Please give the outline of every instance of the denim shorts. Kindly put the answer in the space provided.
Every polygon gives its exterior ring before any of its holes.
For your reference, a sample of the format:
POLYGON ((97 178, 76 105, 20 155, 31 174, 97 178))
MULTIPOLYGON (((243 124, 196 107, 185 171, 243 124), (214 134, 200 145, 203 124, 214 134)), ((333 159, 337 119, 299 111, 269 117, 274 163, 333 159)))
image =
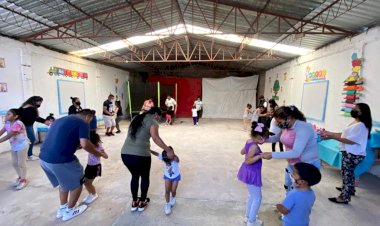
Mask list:
POLYGON ((176 176, 178 177, 172 178, 168 178, 168 177, 164 175, 163 179, 164 177, 164 180, 168 180, 173 182, 176 181, 180 181, 181 179, 181 175, 176 176))
POLYGON ((48 163, 40 159, 40 164, 42 168, 49 180, 53 187, 59 186, 61 191, 67 192, 72 191, 79 187, 83 184, 84 180, 84 175, 83 168, 78 159, 75 159, 74 161, 66 163, 58 163, 56 164, 52 163, 48 163))

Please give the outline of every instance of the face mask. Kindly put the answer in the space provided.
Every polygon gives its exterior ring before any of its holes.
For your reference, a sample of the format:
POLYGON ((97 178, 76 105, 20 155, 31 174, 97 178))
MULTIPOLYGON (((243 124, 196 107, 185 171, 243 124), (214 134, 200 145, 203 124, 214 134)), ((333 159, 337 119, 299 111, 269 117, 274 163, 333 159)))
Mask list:
POLYGON ((284 122, 280 123, 278 123, 278 127, 281 129, 288 129, 289 127, 289 123, 286 119, 284 122))
POLYGON ((81 104, 81 102, 75 102, 76 105, 80 106, 81 104))
POLYGON ((353 118, 357 118, 358 116, 358 111, 356 110, 352 110, 350 113, 353 118))
POLYGON ((290 178, 292 183, 295 187, 298 187, 300 185, 296 182, 298 181, 290 174, 290 178))

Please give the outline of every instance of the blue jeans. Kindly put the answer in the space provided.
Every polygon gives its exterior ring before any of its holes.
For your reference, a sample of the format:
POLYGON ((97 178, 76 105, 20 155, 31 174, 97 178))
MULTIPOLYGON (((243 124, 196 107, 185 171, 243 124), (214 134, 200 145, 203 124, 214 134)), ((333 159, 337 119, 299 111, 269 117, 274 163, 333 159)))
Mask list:
POLYGON ((33 146, 35 142, 36 139, 35 136, 33 125, 31 126, 26 126, 26 128, 27 136, 30 141, 30 143, 28 151, 28 157, 33 155, 33 146))

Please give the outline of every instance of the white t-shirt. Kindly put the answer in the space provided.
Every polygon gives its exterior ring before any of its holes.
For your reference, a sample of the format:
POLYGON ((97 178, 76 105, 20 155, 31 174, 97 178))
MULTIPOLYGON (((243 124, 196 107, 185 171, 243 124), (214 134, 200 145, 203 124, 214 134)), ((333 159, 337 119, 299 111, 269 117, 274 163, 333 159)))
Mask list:
POLYGON ((276 134, 276 135, 281 133, 281 129, 279 128, 277 123, 275 119, 276 118, 272 118, 270 125, 269 132, 271 132, 275 134, 276 134))
POLYGON ((193 107, 192 112, 192 117, 197 117, 198 116, 197 113, 197 109, 194 109, 193 107))
POLYGON ((196 100, 194 103, 194 104, 196 107, 197 111, 200 111, 202 109, 202 105, 203 105, 202 101, 198 100, 200 101, 196 100))
POLYGON ((361 122, 353 124, 354 125, 347 126, 340 137, 345 138, 352 141, 356 143, 357 144, 345 144, 341 143, 340 145, 340 149, 349 153, 356 155, 366 156, 366 149, 368 138, 368 130, 365 125, 365 124, 361 122))
POLYGON ((178 104, 177 103, 173 98, 169 99, 166 99, 165 104, 168 108, 171 107, 173 107, 173 111, 174 110, 174 106, 178 104))
MULTIPOLYGON (((166 162, 164 165, 164 173, 165 177, 170 178, 168 179, 173 179, 179 176, 180 174, 179 163, 175 161, 172 161, 170 166, 166 165, 166 162)), ((161 159, 162 161, 162 153, 160 153, 158 157, 160 161, 161 159)))
POLYGON ((255 110, 251 119, 251 122, 255 122, 253 121, 258 122, 260 112, 258 111, 260 110, 255 110))

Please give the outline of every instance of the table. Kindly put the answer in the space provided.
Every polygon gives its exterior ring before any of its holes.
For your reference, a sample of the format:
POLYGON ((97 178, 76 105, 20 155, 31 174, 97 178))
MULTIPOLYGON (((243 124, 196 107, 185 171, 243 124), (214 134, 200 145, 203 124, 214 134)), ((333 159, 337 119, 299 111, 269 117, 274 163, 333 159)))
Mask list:
MULTIPOLYGON (((332 166, 336 168, 341 169, 342 159, 342 154, 339 148, 339 142, 335 140, 326 140, 318 143, 318 147, 321 160, 332 166)), ((377 149, 380 148, 380 133, 374 132, 371 134, 371 138, 368 142, 366 150, 366 156, 364 160, 355 168, 355 177, 358 177, 368 171, 371 167, 375 161, 375 157, 373 149, 377 149)))

